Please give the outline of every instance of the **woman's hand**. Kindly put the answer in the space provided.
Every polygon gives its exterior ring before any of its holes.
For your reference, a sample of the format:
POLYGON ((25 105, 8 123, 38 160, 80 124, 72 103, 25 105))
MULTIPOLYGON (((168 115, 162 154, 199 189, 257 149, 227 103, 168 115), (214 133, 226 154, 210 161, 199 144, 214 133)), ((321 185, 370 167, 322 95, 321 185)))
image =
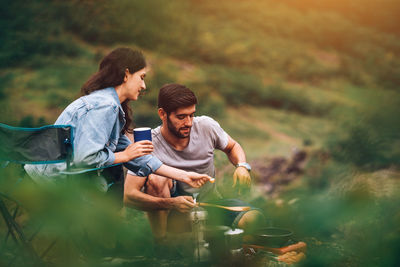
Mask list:
POLYGON ((212 182, 213 180, 214 179, 205 174, 200 174, 193 172, 187 172, 187 177, 182 180, 184 182, 189 185, 193 187, 198 188, 202 186, 207 182, 209 181, 212 182))
POLYGON ((142 140, 131 144, 123 151, 115 153, 115 159, 114 163, 123 163, 142 156, 147 155, 153 152, 153 146, 151 141, 146 140, 142 140))
POLYGON ((146 155, 152 153, 154 148, 153 147, 152 142, 148 140, 143 140, 131 144, 123 151, 126 153, 127 153, 129 160, 127 161, 146 155))

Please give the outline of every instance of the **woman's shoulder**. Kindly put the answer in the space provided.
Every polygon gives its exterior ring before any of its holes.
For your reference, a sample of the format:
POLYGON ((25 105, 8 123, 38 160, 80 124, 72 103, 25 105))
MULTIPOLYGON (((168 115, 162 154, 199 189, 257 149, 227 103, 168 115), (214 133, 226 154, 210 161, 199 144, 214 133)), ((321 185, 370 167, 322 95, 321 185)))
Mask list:
POLYGON ((117 98, 113 95, 116 94, 115 90, 112 88, 106 88, 104 89, 98 90, 93 92, 88 95, 87 95, 80 97, 80 98, 83 102, 88 110, 93 109, 111 109, 115 111, 118 111, 119 106, 120 106, 118 98, 117 98))
POLYGON ((114 98, 104 94, 103 90, 99 90, 91 93, 92 94, 82 96, 75 100, 66 107, 60 116, 61 117, 69 117, 76 116, 80 117, 88 113, 98 112, 114 114, 117 114, 119 110, 119 102, 116 102, 114 98))

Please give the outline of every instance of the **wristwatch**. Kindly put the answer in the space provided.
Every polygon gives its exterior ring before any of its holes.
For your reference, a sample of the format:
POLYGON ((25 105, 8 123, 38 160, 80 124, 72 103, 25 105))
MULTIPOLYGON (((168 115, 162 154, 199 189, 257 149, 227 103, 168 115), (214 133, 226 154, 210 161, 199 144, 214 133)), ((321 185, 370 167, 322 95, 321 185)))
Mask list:
POLYGON ((245 162, 241 163, 239 163, 235 166, 238 167, 244 167, 250 172, 251 171, 251 167, 250 164, 249 164, 245 162))

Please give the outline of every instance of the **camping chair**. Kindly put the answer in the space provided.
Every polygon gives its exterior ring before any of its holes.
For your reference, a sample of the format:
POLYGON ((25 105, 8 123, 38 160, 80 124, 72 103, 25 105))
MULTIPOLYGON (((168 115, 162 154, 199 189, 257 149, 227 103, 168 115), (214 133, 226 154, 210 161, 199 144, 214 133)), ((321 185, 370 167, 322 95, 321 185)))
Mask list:
MULTIPOLYGON (((25 164, 45 164, 65 162, 67 170, 61 173, 65 175, 73 175, 100 170, 101 169, 121 165, 116 164, 100 168, 78 169, 72 169, 70 164, 73 157, 73 146, 74 130, 71 125, 51 125, 38 128, 30 128, 14 127, 0 123, 0 164, 3 168, 10 163, 25 164)), ((36 230, 34 234, 29 237, 24 233, 24 229, 16 222, 16 216, 21 205, 18 201, 14 199, 10 196, 14 187, 17 187, 25 175, 21 176, 6 193, 0 186, 0 212, 3 218, 8 231, 4 239, 3 243, 0 243, 0 253, 4 252, 5 247, 10 236, 14 242, 18 247, 23 249, 25 255, 36 264, 40 264, 47 253, 55 244, 58 240, 55 240, 43 251, 40 254, 33 249, 32 241, 40 230, 36 230)), ((0 177, 0 181, 8 179, 8 177, 0 177)), ((9 266, 15 260, 16 256, 10 261, 9 266)), ((0 254, 0 261, 2 255, 0 254)))

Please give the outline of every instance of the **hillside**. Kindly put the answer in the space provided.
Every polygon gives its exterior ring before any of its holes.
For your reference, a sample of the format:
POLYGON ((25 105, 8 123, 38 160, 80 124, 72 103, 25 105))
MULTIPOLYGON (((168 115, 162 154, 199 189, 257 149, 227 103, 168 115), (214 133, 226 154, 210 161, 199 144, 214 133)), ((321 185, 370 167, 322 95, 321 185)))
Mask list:
MULTIPOLYGON (((80 87, 97 68, 100 59, 114 47, 129 46, 143 51, 151 67, 146 81, 148 92, 132 105, 135 125, 156 127, 159 123, 156 108, 157 91, 164 83, 176 82, 186 84, 199 98, 198 113, 215 117, 229 134, 244 147, 249 161, 254 164, 255 188, 246 197, 263 209, 276 224, 292 228, 310 243, 311 251, 308 263, 324 266, 389 266, 399 262, 396 252, 400 246, 399 179, 400 141, 400 35, 397 16, 400 6, 395 0, 345 1, 284 0, 174 1, 153 0, 145 1, 75 0, 71 1, 41 0, 28 2, 17 0, 0 5, 0 67, 0 122, 18 126, 39 126, 53 123, 62 110, 79 95, 80 87), (289 162, 297 151, 304 151, 307 156, 296 175, 287 175, 284 163, 271 175, 265 175, 279 162, 289 162), (364 240, 378 240, 371 243, 364 240)), ((222 153, 216 153, 220 188, 228 188, 233 169, 222 153)), ((236 193, 225 190, 227 195, 236 193)))

